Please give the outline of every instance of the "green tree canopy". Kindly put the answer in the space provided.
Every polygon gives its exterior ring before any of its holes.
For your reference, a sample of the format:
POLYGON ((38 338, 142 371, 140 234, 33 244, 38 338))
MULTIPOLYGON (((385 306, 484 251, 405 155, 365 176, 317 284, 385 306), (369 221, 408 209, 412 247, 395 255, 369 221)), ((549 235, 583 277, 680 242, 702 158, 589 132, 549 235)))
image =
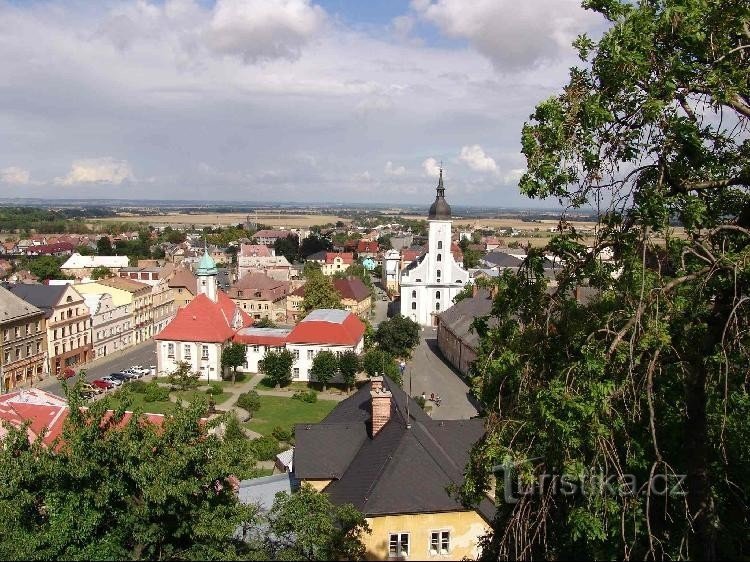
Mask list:
POLYGON ((305 295, 300 307, 302 311, 305 315, 311 311, 317 309, 342 309, 341 299, 341 295, 335 288, 330 278, 321 274, 310 277, 304 286, 305 295))
MULTIPOLYGON (((750 5, 746 1, 668 0, 630 2, 591 0, 586 4, 603 14, 613 25, 597 43, 584 36, 575 41, 585 65, 572 69, 569 82, 560 94, 539 104, 521 135, 528 171, 519 184, 530 197, 559 199, 565 206, 597 205, 601 217, 591 251, 566 220, 544 250, 532 250, 519 275, 506 274, 498 281, 502 298, 494 303, 493 323, 479 322, 481 345, 474 385, 486 408, 493 411, 486 440, 476 448, 465 490, 475 499, 490 484, 485 467, 503 465, 529 483, 546 474, 572 473, 577 484, 591 476, 631 475, 637 484, 635 493, 552 494, 549 487, 501 507, 485 557, 528 555, 543 558, 739 558, 749 551, 750 481, 747 369, 749 357, 750 227, 750 122, 750 5), (540 278, 544 253, 565 259, 556 287, 551 292, 540 278), (592 298, 576 299, 576 286, 588 284, 592 298), (613 252, 613 261, 597 259, 605 249, 613 252)), ((500 479, 498 493, 509 492, 500 479)))
POLYGON ((309 484, 303 484, 299 491, 291 495, 283 493, 277 495, 268 517, 270 525, 267 536, 267 550, 274 559, 283 560, 363 560, 365 556, 365 548, 362 539, 363 535, 371 532, 364 516, 349 504, 338 506, 333 504, 325 493, 316 492, 309 484))
POLYGON ((361 359, 362 368, 370 377, 384 374, 388 376, 398 384, 401 384, 402 379, 399 367, 393 356, 386 352, 378 348, 372 348, 365 353, 361 359))
POLYGON ((246 358, 246 348, 245 344, 233 343, 222 349, 221 362, 222 367, 231 367, 232 371, 232 383, 235 383, 236 379, 236 372, 238 367, 245 364, 246 358))
POLYGON ((380 323, 375 334, 375 339, 381 349, 396 357, 409 357, 413 348, 419 343, 420 337, 420 327, 415 321, 401 315, 397 315, 380 323))
POLYGON ((275 254, 284 256, 290 263, 294 263, 300 259, 300 251, 299 238, 295 235, 291 235, 284 238, 279 238, 275 240, 274 245, 275 254))
POLYGON ((322 350, 315 355, 310 371, 310 372, 315 378, 315 380, 323 385, 323 390, 325 390, 328 383, 336 374, 339 368, 337 356, 332 351, 326 350, 322 350))
POLYGON ((108 256, 113 255, 113 247, 110 238, 107 236, 102 236, 97 239, 97 254, 101 256, 108 256))
POLYGON ((357 374, 361 368, 361 364, 359 356, 352 350, 346 350, 338 359, 338 367, 344 381, 348 388, 351 388, 355 383, 357 374))
POLYGON ((167 376, 170 384, 182 390, 186 390, 191 388, 195 388, 198 384, 199 373, 192 371, 189 363, 185 361, 181 361, 177 363, 177 368, 167 376))
POLYGON ((283 349, 278 351, 267 351, 264 357, 259 363, 259 368, 270 380, 272 384, 278 387, 288 385, 291 381, 294 358, 291 352, 287 349, 283 349))
POLYGON ((107 278, 112 276, 112 272, 108 267, 102 266, 97 266, 92 270, 91 277, 92 280, 97 280, 107 278))

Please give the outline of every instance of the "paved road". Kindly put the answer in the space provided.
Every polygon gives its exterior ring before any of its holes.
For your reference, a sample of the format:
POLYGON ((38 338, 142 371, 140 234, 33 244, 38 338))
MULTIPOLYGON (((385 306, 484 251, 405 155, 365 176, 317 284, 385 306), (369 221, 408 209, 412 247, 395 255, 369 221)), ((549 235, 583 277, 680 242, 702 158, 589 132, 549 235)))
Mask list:
MULTIPOLYGON (((145 367, 149 367, 156 364, 155 345, 153 340, 149 339, 134 347, 126 350, 97 360, 87 365, 81 369, 86 371, 85 379, 90 382, 95 379, 134 365, 141 365, 145 367)), ((61 396, 63 395, 61 383, 56 379, 52 377, 40 382, 36 386, 54 394, 61 396)))
POLYGON ((469 388, 464 381, 443 358, 437 346, 436 333, 435 328, 425 328, 422 334, 422 339, 419 345, 413 352, 412 359, 408 362, 404 378, 404 388, 408 391, 411 376, 411 396, 419 395, 423 392, 429 397, 432 392, 441 396, 441 406, 437 407, 432 403, 431 416, 435 419, 466 419, 476 416, 478 412, 471 397, 469 388))

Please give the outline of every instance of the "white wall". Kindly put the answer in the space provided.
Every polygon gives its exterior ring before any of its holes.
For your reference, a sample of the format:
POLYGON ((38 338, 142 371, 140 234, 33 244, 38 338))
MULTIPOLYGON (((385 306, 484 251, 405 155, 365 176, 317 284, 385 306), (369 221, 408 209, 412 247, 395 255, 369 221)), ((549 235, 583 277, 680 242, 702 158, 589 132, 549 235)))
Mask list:
POLYGON ((191 371, 199 372, 201 380, 216 381, 221 380, 221 357, 222 345, 218 343, 184 342, 169 341, 157 341, 157 375, 166 376, 177 369, 177 362, 186 361, 191 365, 191 371), (202 359, 202 345, 208 346, 208 359, 202 359), (174 357, 169 357, 169 344, 174 345, 174 357), (189 347, 189 358, 187 351, 189 347))

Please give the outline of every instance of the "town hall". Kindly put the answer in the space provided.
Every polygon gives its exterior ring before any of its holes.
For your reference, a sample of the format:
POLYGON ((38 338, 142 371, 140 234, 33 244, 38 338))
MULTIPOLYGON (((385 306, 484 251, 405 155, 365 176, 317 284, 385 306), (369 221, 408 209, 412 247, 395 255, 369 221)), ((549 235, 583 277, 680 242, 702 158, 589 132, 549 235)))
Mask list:
POLYGON ((453 305, 453 299, 469 281, 469 274, 455 260, 451 251, 452 237, 452 227, 451 208, 445 199, 445 190, 443 182, 443 173, 441 168, 438 182, 436 198, 429 210, 428 219, 429 228, 427 252, 404 268, 401 274, 401 302, 400 311, 402 315, 412 319, 423 326, 431 326, 435 325, 437 315, 453 305))

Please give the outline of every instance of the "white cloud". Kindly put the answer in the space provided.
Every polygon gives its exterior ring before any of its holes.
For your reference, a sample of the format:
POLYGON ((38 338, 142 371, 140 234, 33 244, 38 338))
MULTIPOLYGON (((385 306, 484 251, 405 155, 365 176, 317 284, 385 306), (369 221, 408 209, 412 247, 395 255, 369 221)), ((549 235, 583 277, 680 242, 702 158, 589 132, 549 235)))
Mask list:
POLYGON ((477 144, 469 146, 463 146, 460 152, 459 159, 467 165, 471 170, 482 172, 490 172, 494 174, 499 173, 499 168, 495 160, 486 154, 481 146, 477 144))
POLYGON ((30 173, 28 170, 15 166, 11 166, 1 169, 0 170, 0 183, 14 185, 26 185, 30 183, 30 173))
POLYGON ((475 49, 490 59, 497 69, 504 71, 515 71, 529 68, 543 62, 558 59, 561 55, 571 53, 571 43, 578 33, 590 27, 601 19, 582 9, 580 0, 536 0, 521 2, 514 0, 439 0, 433 2, 427 0, 414 0, 411 8, 424 19, 436 25, 442 32, 451 37, 467 39, 475 49))
POLYGON ((325 11, 320 7, 312 5, 309 0, 217 0, 213 10, 211 21, 205 33, 206 43, 211 50, 218 53, 239 56, 247 63, 282 58, 293 60, 299 58, 301 49, 322 27, 326 19, 325 11))
POLYGON ((423 161, 422 165, 425 175, 435 178, 439 176, 440 168, 439 164, 435 158, 430 157, 423 161))
POLYGON ((126 181, 134 181, 135 179, 131 168, 128 162, 124 160, 116 160, 110 157, 104 157, 100 158, 77 160, 72 163, 71 169, 65 177, 59 177, 54 180, 55 184, 70 186, 70 185, 89 184, 93 183, 119 185, 126 181))
POLYGON ((384 171, 386 175, 391 176, 403 176, 406 172, 406 168, 403 166, 399 166, 395 167, 391 161, 387 161, 384 171))
POLYGON ((512 184, 518 182, 522 176, 528 171, 524 168, 517 168, 515 169, 511 169, 504 177, 504 182, 507 184, 512 184))

